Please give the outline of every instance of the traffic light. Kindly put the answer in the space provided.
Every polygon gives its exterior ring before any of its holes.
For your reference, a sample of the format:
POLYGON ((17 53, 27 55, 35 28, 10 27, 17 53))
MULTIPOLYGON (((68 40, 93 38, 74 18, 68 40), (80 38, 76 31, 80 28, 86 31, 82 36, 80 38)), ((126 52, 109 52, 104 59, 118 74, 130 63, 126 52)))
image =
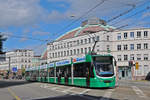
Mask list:
POLYGON ((139 63, 137 61, 135 64, 135 69, 138 70, 139 68, 139 63))
POLYGON ((133 65, 133 61, 129 61, 129 66, 132 67, 133 65))

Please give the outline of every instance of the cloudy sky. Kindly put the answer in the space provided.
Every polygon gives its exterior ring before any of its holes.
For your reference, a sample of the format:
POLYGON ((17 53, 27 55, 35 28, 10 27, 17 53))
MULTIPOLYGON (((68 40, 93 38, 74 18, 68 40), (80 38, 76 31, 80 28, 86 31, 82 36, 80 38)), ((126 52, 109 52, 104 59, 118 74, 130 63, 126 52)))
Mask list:
POLYGON ((46 48, 45 46, 47 42, 46 40, 51 41, 55 39, 63 34, 68 31, 79 26, 81 22, 82 21, 89 18, 96 17, 100 18, 107 21, 121 14, 122 14, 124 15, 116 19, 109 22, 107 23, 116 27, 119 27, 128 24, 129 26, 125 28, 150 27, 150 9, 146 9, 150 4, 150 0, 0 0, 0 30, 1 34, 3 34, 8 38, 6 42, 5 40, 4 47, 4 51, 8 51, 16 49, 23 49, 21 48, 31 49, 35 50, 37 52, 41 52, 46 48), (83 16, 81 19, 72 24, 68 27, 66 28, 69 24, 81 17, 82 16, 83 16), (130 11, 129 13, 123 14, 128 11, 130 11), (87 12, 91 9, 93 9, 89 12, 87 12), (101 4, 98 6, 96 5, 101 4))

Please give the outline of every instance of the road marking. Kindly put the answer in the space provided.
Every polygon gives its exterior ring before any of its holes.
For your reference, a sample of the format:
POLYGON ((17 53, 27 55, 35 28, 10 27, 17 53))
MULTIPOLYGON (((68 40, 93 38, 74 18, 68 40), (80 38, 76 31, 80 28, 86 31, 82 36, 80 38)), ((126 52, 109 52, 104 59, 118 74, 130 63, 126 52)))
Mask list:
POLYGON ((70 90, 75 88, 76 87, 72 87, 68 89, 67 89, 61 92, 66 92, 70 91, 70 90))
POLYGON ((99 99, 101 100, 109 100, 109 99, 112 94, 114 90, 115 92, 115 89, 111 89, 105 93, 104 95, 105 96, 99 99))
POLYGON ((16 95, 9 87, 8 90, 13 97, 17 100, 22 100, 17 96, 16 95))
POLYGON ((138 96, 142 98, 147 98, 146 95, 141 91, 143 90, 141 90, 137 87, 136 86, 132 86, 133 89, 138 96))
POLYGON ((83 94, 91 90, 89 89, 87 89, 83 91, 78 94, 83 94))

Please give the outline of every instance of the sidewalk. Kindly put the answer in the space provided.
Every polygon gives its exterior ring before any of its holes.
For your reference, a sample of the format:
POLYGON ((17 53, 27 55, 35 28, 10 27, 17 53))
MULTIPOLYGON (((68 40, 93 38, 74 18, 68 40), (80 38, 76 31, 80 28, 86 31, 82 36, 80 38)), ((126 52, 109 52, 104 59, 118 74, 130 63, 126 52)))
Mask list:
POLYGON ((150 81, 142 80, 138 81, 140 80, 119 80, 118 82, 119 86, 126 86, 133 85, 131 86, 135 85, 146 86, 150 86, 150 81))

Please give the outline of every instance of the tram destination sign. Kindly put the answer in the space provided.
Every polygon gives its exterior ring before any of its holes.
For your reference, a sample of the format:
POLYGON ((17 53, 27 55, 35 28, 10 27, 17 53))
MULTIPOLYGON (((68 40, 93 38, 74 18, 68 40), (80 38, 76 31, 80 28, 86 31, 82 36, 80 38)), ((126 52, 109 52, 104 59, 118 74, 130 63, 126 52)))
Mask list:
POLYGON ((69 60, 66 60, 62 61, 56 62, 56 66, 61 66, 69 64, 71 64, 71 61, 69 60))
POLYGON ((54 67, 54 63, 50 63, 49 62, 48 67, 54 67))
POLYGON ((47 67, 47 65, 44 65, 40 66, 40 69, 46 69, 47 67))
POLYGON ((86 58, 84 57, 80 57, 82 58, 77 58, 73 59, 73 63, 84 62, 86 61, 86 58))

